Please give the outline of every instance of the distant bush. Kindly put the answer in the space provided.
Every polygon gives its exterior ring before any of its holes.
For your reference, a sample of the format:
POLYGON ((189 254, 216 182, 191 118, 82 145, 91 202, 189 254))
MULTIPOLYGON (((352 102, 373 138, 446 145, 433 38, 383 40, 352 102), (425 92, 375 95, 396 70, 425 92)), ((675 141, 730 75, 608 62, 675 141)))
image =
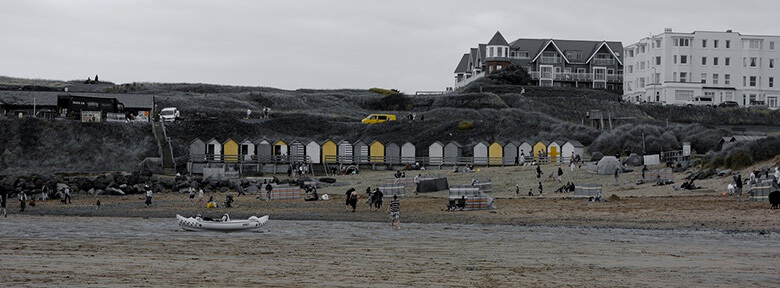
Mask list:
POLYGON ((709 161, 710 165, 717 167, 723 167, 735 169, 743 168, 754 164, 763 161, 774 159, 780 154, 780 137, 775 136, 765 138, 753 141, 738 142, 725 148, 721 151, 713 154, 709 161))
POLYGON ((391 95, 380 98, 376 98, 368 100, 361 106, 365 109, 371 110, 386 111, 405 111, 410 110, 414 108, 414 104, 412 100, 407 96, 403 94, 396 93, 391 95))
POLYGON ((509 106, 499 97, 495 94, 489 93, 470 93, 466 94, 462 94, 443 97, 436 98, 432 106, 439 107, 467 108, 472 109, 498 109, 509 108, 509 106))
POLYGON ((728 135, 727 131, 715 129, 707 128, 701 125, 674 125, 667 127, 646 124, 637 126, 629 125, 625 125, 618 127, 612 131, 601 134, 592 144, 588 149, 592 151, 600 151, 608 155, 629 150, 635 152, 639 152, 643 151, 643 143, 642 134, 644 133, 645 154, 654 154, 664 151, 680 150, 683 142, 690 142, 692 149, 699 153, 703 153, 708 151, 717 149, 718 141, 724 136, 728 135))
POLYGON ((458 129, 461 130, 470 130, 474 128, 474 126, 473 122, 467 121, 461 121, 458 125, 458 129))
POLYGON ((400 94, 400 91, 395 89, 389 89, 391 90, 380 88, 370 88, 369 91, 372 92, 385 96, 391 96, 400 94))
POLYGON ((519 65, 510 64, 502 69, 494 73, 488 75, 486 78, 492 81, 496 84, 513 85, 525 85, 529 84, 532 80, 529 74, 526 69, 519 65))

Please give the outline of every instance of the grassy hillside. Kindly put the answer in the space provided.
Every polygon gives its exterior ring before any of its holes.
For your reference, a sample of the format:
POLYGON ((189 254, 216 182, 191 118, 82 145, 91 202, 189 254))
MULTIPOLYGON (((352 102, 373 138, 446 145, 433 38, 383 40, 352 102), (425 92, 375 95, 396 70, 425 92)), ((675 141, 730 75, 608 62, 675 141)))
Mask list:
POLYGON ((136 169, 136 165, 146 157, 154 157, 157 153, 157 147, 149 124, 104 123, 100 124, 65 121, 49 121, 30 118, 24 119, 0 119, 0 174, 70 172, 92 172, 136 169))
MULTIPOLYGON (((195 138, 224 140, 231 138, 240 141, 244 139, 326 140, 348 140, 412 142, 416 144, 420 155, 424 155, 428 145, 435 141, 457 141, 467 146, 464 152, 470 154, 470 146, 480 141, 503 141, 576 140, 591 146, 589 150, 609 153, 626 150, 641 151, 641 134, 645 133, 646 153, 679 149, 682 142, 690 141, 699 153, 717 149, 717 140, 731 132, 714 127, 726 125, 780 125, 780 114, 773 110, 689 108, 666 106, 641 106, 620 102, 614 93, 597 90, 527 86, 523 88, 516 86, 487 85, 467 87, 464 92, 432 96, 410 96, 381 92, 390 90, 316 90, 302 89, 293 91, 261 87, 240 87, 203 84, 179 84, 136 83, 119 85, 105 84, 107 88, 128 93, 150 93, 155 95, 159 107, 179 107, 184 119, 168 125, 176 157, 187 156, 187 144, 195 138), (600 130, 590 127, 585 120, 585 112, 599 109, 614 119, 614 131, 600 130), (360 119, 372 113, 394 113, 400 121, 373 125, 361 124, 360 119), (259 119, 263 107, 271 107, 272 119, 259 119), (415 112, 418 118, 424 116, 426 120, 409 123, 404 116, 415 112), (243 119, 248 108, 253 111, 253 119, 243 119), (471 123, 471 129, 458 129, 459 123, 471 123)), ((99 171, 131 168, 145 157, 156 156, 156 146, 150 127, 119 123, 89 124, 66 121, 40 121, 32 119, 5 119, 0 122, 0 144, 3 148, 0 164, 0 170, 25 169, 40 171, 99 171)), ((79 84, 72 81, 63 83, 84 89, 100 89, 94 85, 79 84)))

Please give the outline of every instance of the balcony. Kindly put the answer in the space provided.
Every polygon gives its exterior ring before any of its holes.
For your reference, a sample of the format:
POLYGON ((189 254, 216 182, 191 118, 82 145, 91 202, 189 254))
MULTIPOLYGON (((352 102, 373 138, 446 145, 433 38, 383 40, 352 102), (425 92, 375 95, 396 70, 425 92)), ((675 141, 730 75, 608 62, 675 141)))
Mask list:
MULTIPOLYGON (((539 71, 529 71, 529 74, 533 80, 538 80, 542 79, 546 80, 563 81, 580 81, 585 82, 594 80, 592 73, 568 73, 564 72, 556 73, 547 72, 543 73, 539 71)), ((622 83, 623 79, 623 75, 605 75, 606 79, 596 79, 596 81, 602 81, 622 83)))
POLYGON ((544 64, 558 64, 562 62, 561 57, 547 57, 543 56, 539 58, 539 63, 544 64))
POLYGON ((614 59, 607 59, 595 58, 591 60, 592 65, 595 66, 608 66, 616 64, 614 59))

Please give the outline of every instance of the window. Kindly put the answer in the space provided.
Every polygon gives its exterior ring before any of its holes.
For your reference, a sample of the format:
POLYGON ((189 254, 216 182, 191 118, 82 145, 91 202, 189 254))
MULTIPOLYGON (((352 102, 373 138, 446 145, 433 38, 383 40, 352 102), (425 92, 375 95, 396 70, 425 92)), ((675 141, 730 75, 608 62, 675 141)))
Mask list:
POLYGON ((774 50, 775 48, 775 43, 774 41, 770 41, 769 44, 769 48, 770 50, 774 50))
MULTIPOLYGON (((582 74, 586 73, 586 69, 584 68, 577 68, 577 73, 582 74)), ((631 67, 630 65, 629 67, 631 67)))
POLYGON ((502 65, 497 65, 496 67, 496 71, 500 70, 501 68, 502 70, 502 65))
POLYGON ((757 77, 755 76, 751 76, 749 77, 750 81, 749 80, 750 84, 750 87, 756 87, 757 79, 756 81, 757 77))
POLYGON ((760 40, 743 40, 743 49, 747 49, 756 50, 761 48, 761 44, 760 40))
POLYGON ((769 77, 768 80, 768 86, 769 88, 773 88, 774 81, 774 77, 769 77))
POLYGON ((640 62, 640 70, 644 70, 645 68, 645 62, 643 61, 644 62, 640 62))
POLYGON ((660 48, 661 46, 661 39, 656 39, 655 42, 655 46, 656 48, 660 48))
POLYGON ((707 64, 707 57, 701 57, 701 64, 702 66, 706 66, 707 64))
POLYGON ((680 80, 678 80, 682 83, 683 83, 687 82, 687 78, 688 74, 687 72, 680 72, 680 80))
POLYGON ((724 62, 725 62, 725 66, 730 66, 730 59, 729 57, 725 57, 724 62))
POLYGON ((725 40, 725 48, 728 49, 730 48, 730 40, 725 40))
POLYGON ((690 38, 674 38, 674 46, 679 47, 689 47, 690 45, 690 38))
POLYGON ((707 41, 706 39, 702 39, 702 48, 707 48, 707 41))
POLYGON ((634 57, 634 53, 633 49, 627 49, 626 51, 626 55, 627 54, 629 58, 634 57))
POLYGON ((565 73, 570 74, 572 71, 572 69, 568 67, 564 69, 565 73))
POLYGON ((677 55, 673 55, 673 64, 677 64, 677 55))
POLYGON ((718 48, 719 40, 713 40, 713 48, 718 48))
POLYGON ((691 100, 694 91, 692 90, 675 90, 675 99, 678 101, 686 101, 691 100))
POLYGON ((639 78, 639 85, 640 89, 641 87, 645 87, 646 86, 645 83, 645 78, 643 77, 641 78, 639 78))
POLYGON ((688 62, 688 55, 680 55, 680 64, 687 64, 688 62))
POLYGON ((726 85, 730 85, 730 74, 724 74, 724 84, 726 85))
POLYGON ((522 59, 530 59, 530 56, 528 51, 520 51, 518 52, 519 54, 519 58, 522 59))
MULTIPOLYGON (((630 73, 633 73, 633 65, 628 65, 627 69, 628 71, 626 72, 630 73)), ((578 72, 579 70, 581 68, 578 68, 578 72)))
POLYGON ((489 57, 493 57, 494 55, 494 47, 490 47, 489 50, 489 57))
POLYGON ((733 97, 733 92, 726 92, 725 95, 725 99, 723 100, 728 101, 732 101, 733 97))
POLYGON ((661 66, 661 56, 656 56, 655 59, 655 65, 659 66, 660 64, 661 66))
POLYGON ((743 76, 743 87, 746 87, 747 85, 747 77, 745 76, 743 76))
POLYGON ((713 57, 713 66, 718 66, 719 64, 719 58, 717 57, 713 57))
POLYGON ((774 68, 774 60, 776 59, 769 59, 769 68, 774 68))
POLYGON ((646 48, 645 50, 646 46, 645 45, 641 45, 639 46, 639 50, 640 52, 638 53, 644 53, 646 52, 646 48))
POLYGON ((705 84, 707 83, 706 78, 707 80, 707 74, 705 73, 701 73, 701 84, 705 84))
POLYGON ((712 84, 714 85, 718 85, 719 83, 719 74, 712 74, 712 84))
POLYGON ((566 51, 566 57, 570 60, 580 60, 582 57, 582 51, 566 51))
POLYGON ((609 75, 613 75, 615 70, 613 69, 607 69, 607 74, 609 75))
POLYGON ((757 67, 757 61, 758 63, 757 57, 750 57, 750 67, 757 67))

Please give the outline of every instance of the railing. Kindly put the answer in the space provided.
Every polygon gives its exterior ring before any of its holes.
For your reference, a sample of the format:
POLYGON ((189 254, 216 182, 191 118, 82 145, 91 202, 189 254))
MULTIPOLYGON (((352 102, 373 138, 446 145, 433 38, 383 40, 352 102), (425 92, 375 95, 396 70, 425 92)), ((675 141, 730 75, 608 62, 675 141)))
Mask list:
POLYGON ((539 63, 544 64, 554 64, 561 63, 561 57, 547 57, 544 56, 540 57, 539 63))
POLYGON ((594 65, 600 66, 603 65, 613 65, 615 64, 615 60, 613 59, 605 59, 595 58, 591 60, 591 64, 594 65))
POLYGON ((610 75, 608 73, 607 78, 607 82, 618 82, 622 83, 623 81, 623 75, 614 75, 616 74, 610 75))
MULTIPOLYGON (((160 121, 163 134, 163 136, 168 145, 168 148, 170 153, 172 168, 176 168, 175 160, 171 142, 170 137, 167 136, 167 132, 165 126, 164 121, 160 120, 162 121, 160 121)), ((163 157, 163 163, 165 163, 164 159, 163 157)))
POLYGON ((311 163, 311 160, 309 156, 288 155, 244 155, 236 154, 238 155, 230 154, 190 154, 189 161, 197 163, 216 163, 259 164, 268 164, 311 163))
POLYGON ((477 79, 482 78, 484 75, 483 71, 468 78, 464 79, 460 81, 456 81, 455 88, 456 89, 465 86, 474 81, 477 79))

